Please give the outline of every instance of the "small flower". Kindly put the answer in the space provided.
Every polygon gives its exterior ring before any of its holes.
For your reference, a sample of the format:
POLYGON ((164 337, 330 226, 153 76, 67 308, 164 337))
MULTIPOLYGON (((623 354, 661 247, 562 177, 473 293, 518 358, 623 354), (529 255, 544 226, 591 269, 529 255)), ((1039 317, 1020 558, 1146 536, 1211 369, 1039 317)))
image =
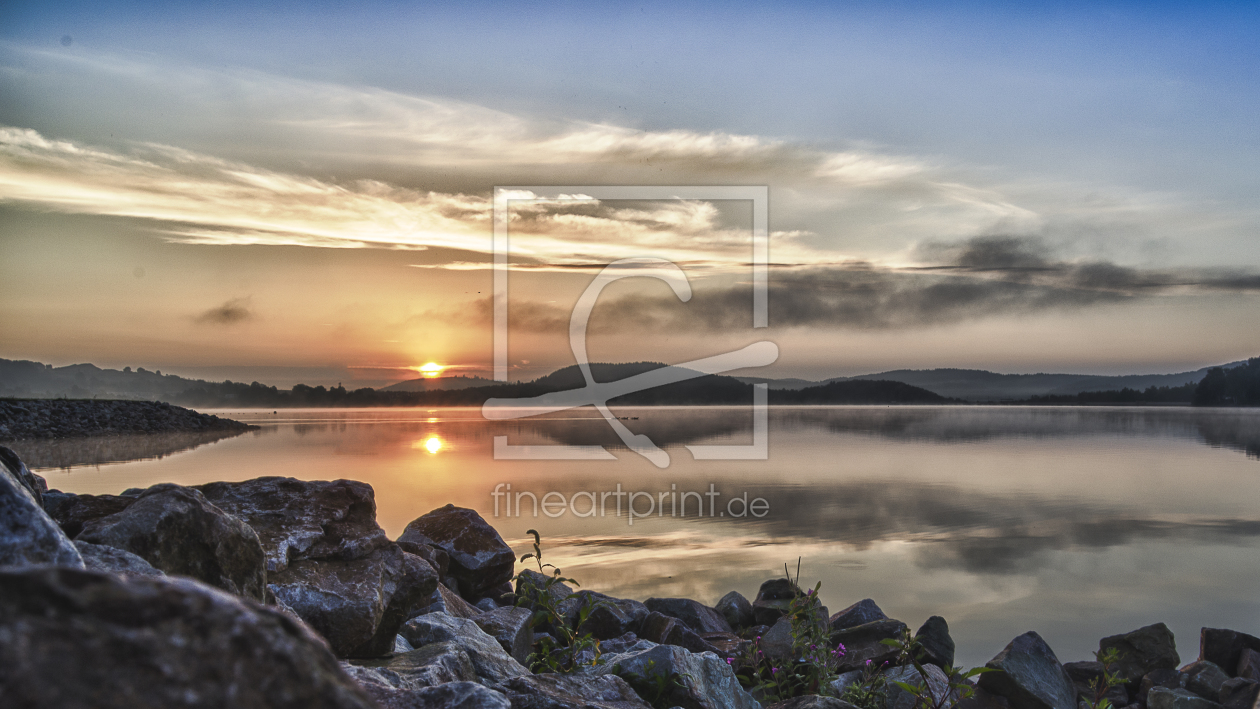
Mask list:
POLYGON ((731 658, 726 658, 726 661, 728 665, 734 664, 733 663, 733 659, 731 658))
POLYGON ((865 662, 865 665, 869 667, 871 665, 872 661, 871 659, 867 659, 865 662))
POLYGON ((772 667, 772 673, 777 673, 779 669, 780 668, 774 667, 772 667))

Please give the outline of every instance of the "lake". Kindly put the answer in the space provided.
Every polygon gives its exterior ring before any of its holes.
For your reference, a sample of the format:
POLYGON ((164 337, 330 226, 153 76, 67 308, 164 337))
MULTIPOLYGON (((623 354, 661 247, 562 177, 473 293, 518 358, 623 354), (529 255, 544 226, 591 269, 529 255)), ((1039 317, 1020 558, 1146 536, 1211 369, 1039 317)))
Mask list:
POLYGON ((365 481, 375 488, 380 523, 393 538, 415 517, 447 503, 478 509, 521 554, 529 550, 525 530, 536 527, 543 536, 545 558, 590 589, 624 597, 686 596, 712 604, 731 589, 752 598, 761 582, 799 564, 803 583, 822 581, 822 599, 834 612, 867 596, 914 629, 933 613, 947 618, 963 665, 983 664, 1017 634, 1037 629, 1064 662, 1090 658, 1099 638, 1163 620, 1174 630, 1183 662, 1196 657, 1201 625, 1260 632, 1260 410, 1166 408, 948 406, 944 407, 775 407, 770 412, 768 460, 696 461, 684 445, 751 443, 753 418, 747 408, 619 408, 628 428, 647 435, 670 454, 671 465, 661 470, 621 445, 607 423, 588 410, 510 422, 486 422, 478 409, 423 409, 212 411, 262 427, 234 438, 186 434, 10 444, 57 489, 81 493, 113 493, 166 481, 189 484, 272 475, 365 481), (494 436, 518 445, 601 444, 613 452, 617 460, 494 460, 494 436), (618 486, 637 493, 635 518, 615 511, 616 496, 603 496, 606 515, 587 515, 596 499, 618 486), (556 518, 534 510, 528 496, 549 493, 553 515, 561 498, 575 505, 556 518), (744 493, 760 515, 739 514, 744 493))

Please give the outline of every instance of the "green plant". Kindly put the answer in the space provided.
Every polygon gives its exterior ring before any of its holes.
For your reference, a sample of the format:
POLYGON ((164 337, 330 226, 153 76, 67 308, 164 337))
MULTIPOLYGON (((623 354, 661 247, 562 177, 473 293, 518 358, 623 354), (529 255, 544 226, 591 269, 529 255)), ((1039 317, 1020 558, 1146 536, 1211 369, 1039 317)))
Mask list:
POLYGON ((886 700, 886 678, 882 672, 884 665, 874 665, 871 661, 867 660, 861 676, 858 680, 848 685, 841 694, 840 699, 850 703, 862 709, 884 709, 886 700))
POLYGON ((1096 660, 1103 665, 1103 675, 1090 679, 1089 686, 1093 696, 1084 698, 1086 705, 1091 709, 1111 709, 1113 703, 1106 696, 1111 689, 1122 684, 1117 668, 1119 661, 1125 656, 1116 648, 1112 647, 1094 652, 1096 660))
POLYGON ((966 671, 952 666, 941 668, 946 678, 946 687, 939 691, 932 688, 928 673, 922 661, 924 650, 918 639, 910 635, 909 628, 904 628, 901 638, 887 639, 880 642, 900 650, 899 664, 909 664, 914 666, 922 680, 917 683, 898 681, 894 682, 898 687, 916 697, 915 709, 944 709, 958 701, 972 697, 976 687, 969 681, 972 677, 995 670, 984 667, 977 667, 966 671))
POLYGON ((618 664, 613 667, 613 672, 627 682, 639 697, 656 709, 669 709, 677 705, 676 696, 678 690, 687 688, 678 672, 651 672, 655 666, 655 660, 649 660, 642 674, 625 672, 618 664))
POLYGON ((520 556, 520 563, 535 559, 539 574, 546 577, 541 587, 530 577, 518 574, 511 579, 517 582, 517 595, 516 606, 532 608, 531 627, 545 627, 549 632, 536 645, 533 653, 526 659, 532 672, 571 672, 583 665, 595 665, 601 662, 600 642, 589 633, 579 633, 577 630, 600 604, 584 603, 571 624, 559 608, 557 595, 552 589, 559 584, 569 583, 581 587, 575 579, 564 577, 560 569, 542 560, 541 536, 536 530, 531 529, 526 532, 534 537, 533 552, 520 556))

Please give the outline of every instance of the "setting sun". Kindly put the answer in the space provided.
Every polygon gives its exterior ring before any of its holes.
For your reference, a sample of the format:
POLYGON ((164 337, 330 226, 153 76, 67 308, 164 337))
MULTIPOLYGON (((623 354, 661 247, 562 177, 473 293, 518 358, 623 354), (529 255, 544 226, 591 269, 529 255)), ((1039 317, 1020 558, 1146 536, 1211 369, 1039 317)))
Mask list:
POLYGON ((439 375, 445 368, 445 367, 434 362, 429 362, 419 367, 419 370, 425 377, 433 377, 439 375))
POLYGON ((442 448, 443 444, 442 440, 437 437, 430 437, 424 442, 423 446, 430 454, 435 454, 442 448))

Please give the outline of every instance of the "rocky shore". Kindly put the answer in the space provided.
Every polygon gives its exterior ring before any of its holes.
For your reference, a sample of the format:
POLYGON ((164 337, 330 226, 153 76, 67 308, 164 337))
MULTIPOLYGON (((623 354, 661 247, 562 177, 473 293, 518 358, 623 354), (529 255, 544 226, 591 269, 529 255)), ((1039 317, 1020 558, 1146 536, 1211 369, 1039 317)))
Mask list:
POLYGON ((377 525, 372 487, 351 480, 309 481, 275 477, 185 487, 168 483, 111 495, 77 495, 50 490, 10 449, 0 449, 0 707, 265 707, 527 709, 1104 709, 1259 709, 1260 638, 1231 630, 1203 628, 1196 659, 1184 664, 1172 634, 1161 622, 1100 640, 1099 658, 1063 664, 1035 631, 1014 638, 975 680, 951 673, 955 649, 946 620, 934 616, 914 633, 868 598, 832 614, 790 578, 768 579, 752 601, 732 591, 711 607, 688 598, 623 599, 576 588, 546 567, 514 574, 518 556, 475 511, 447 505, 416 518, 395 541, 377 525), (827 680, 790 686, 778 678, 804 668, 827 680))
POLYGON ((161 402, 112 400, 36 399, 0 399, 0 440, 50 439, 123 434, 145 434, 183 432, 239 432, 257 427, 161 402))

